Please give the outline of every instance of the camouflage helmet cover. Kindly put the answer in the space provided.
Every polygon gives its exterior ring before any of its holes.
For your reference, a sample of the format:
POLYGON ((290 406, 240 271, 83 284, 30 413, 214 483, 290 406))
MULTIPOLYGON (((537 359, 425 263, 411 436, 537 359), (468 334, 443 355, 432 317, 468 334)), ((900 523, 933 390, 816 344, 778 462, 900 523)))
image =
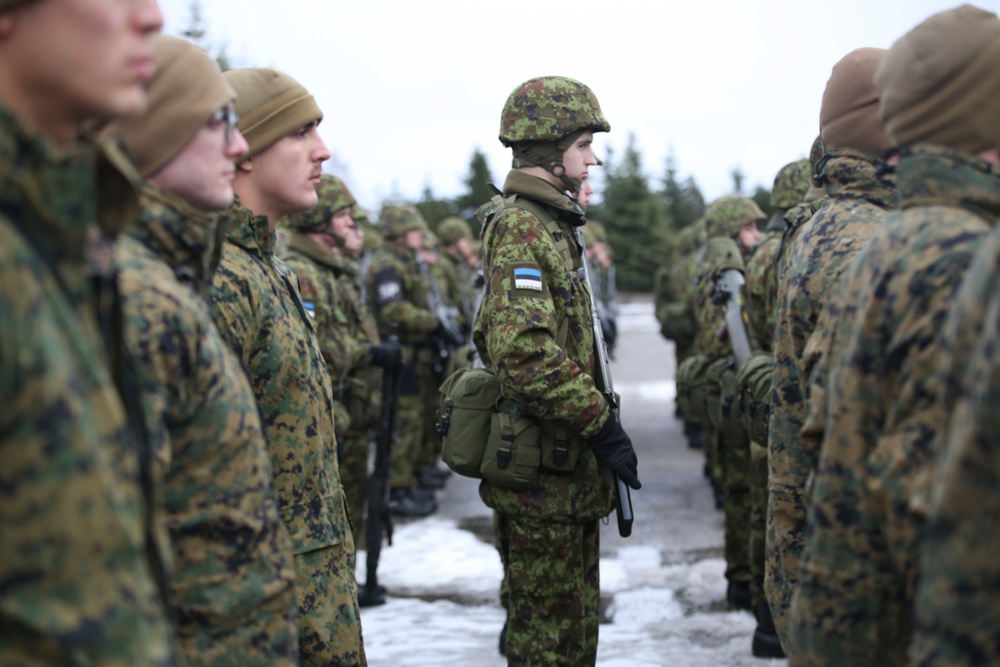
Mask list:
POLYGON ((701 222, 697 221, 686 226, 679 231, 677 235, 675 245, 677 256, 682 257, 690 253, 703 243, 702 235, 706 226, 701 222))
POLYGON ((771 194, 771 204, 774 208, 783 209, 788 209, 802 202, 805 194, 812 184, 812 167, 808 159, 804 158, 788 164, 781 168, 775 178, 771 194))
POLYGON ((341 179, 329 174, 322 174, 320 186, 317 191, 318 202, 315 207, 307 211, 290 215, 285 220, 284 226, 302 231, 314 230, 321 227, 332 218, 334 214, 344 208, 355 207, 357 203, 353 195, 341 179))
POLYGON ((462 218, 451 216, 441 221, 437 227, 437 233, 440 240, 443 245, 448 246, 455 244, 462 238, 471 239, 471 232, 468 224, 462 218))
POLYGON ((522 142, 548 142, 557 141, 575 132, 588 129, 597 132, 610 132, 610 125, 602 112, 597 98, 588 86, 571 78, 555 76, 547 76, 527 80, 511 92, 502 110, 499 139, 504 146, 522 142))
POLYGON ((606 228, 602 222, 592 219, 588 219, 583 229, 586 234, 588 230, 593 239, 593 243, 601 243, 608 244, 608 238, 606 228))
POLYGON ((379 227, 384 239, 397 239, 402 237, 408 232, 414 230, 427 231, 427 225, 421 213, 412 205, 386 207, 382 211, 379 218, 379 227))
POLYGON ((709 239, 719 237, 735 238, 747 223, 761 220, 766 217, 764 213, 756 203, 751 199, 735 195, 724 195, 713 202, 706 210, 706 232, 709 239))

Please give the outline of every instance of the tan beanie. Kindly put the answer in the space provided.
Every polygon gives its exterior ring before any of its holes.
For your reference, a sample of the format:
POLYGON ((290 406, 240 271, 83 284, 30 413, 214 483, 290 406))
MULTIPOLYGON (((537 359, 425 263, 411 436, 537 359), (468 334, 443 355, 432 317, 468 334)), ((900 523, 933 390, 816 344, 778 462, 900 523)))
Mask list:
POLYGON ((140 174, 145 178, 152 176, 178 154, 209 121, 213 113, 232 102, 235 94, 232 88, 227 84, 214 60, 202 49, 182 39, 159 34, 150 37, 156 71, 148 86, 149 103, 143 115, 119 119, 109 124, 102 132, 102 136, 118 137, 123 140, 131 155, 140 174))
POLYGON ((260 68, 247 68, 228 71, 223 75, 237 92, 237 112, 240 117, 239 128, 249 144, 249 157, 259 154, 284 136, 322 118, 322 113, 314 99, 305 88, 290 76, 272 69, 260 68))
POLYGON ((874 78, 881 98, 881 117, 894 142, 901 146, 917 143, 929 143, 955 148, 973 154, 1000 144, 1000 17, 971 5, 964 5, 930 17, 901 38, 892 46, 874 78))
POLYGON ((839 148, 850 148, 866 152, 880 158, 891 148, 890 141, 879 116, 878 95, 872 80, 877 67, 886 53, 885 49, 861 48, 851 52, 835 64, 823 95, 820 116, 821 136, 828 149, 839 148))

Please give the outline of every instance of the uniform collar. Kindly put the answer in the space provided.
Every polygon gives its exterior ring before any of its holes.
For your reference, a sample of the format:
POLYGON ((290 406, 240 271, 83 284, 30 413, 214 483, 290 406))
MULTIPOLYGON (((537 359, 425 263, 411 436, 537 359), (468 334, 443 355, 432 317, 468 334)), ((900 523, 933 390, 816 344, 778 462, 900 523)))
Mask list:
POLYGON ((288 246, 289 250, 296 251, 306 256, 310 259, 318 263, 337 270, 341 267, 335 262, 333 253, 325 248, 314 240, 307 234, 297 231, 289 235, 288 246))
POLYGON ((938 146, 918 145, 903 151, 897 170, 899 175, 899 202, 902 209, 930 206, 943 206, 964 209, 982 218, 992 226, 1000 214, 1000 167, 963 152, 938 146))
POLYGON ((225 238, 261 259, 269 262, 273 255, 275 239, 275 233, 269 230, 267 216, 256 215, 242 204, 238 196, 236 196, 233 204, 228 211, 230 225, 225 238))
POLYGON ((516 195, 523 196, 568 214, 569 219, 578 225, 584 224, 584 213, 577 203, 565 193, 550 183, 538 177, 530 175, 515 169, 509 172, 504 183, 503 191, 505 195, 516 195))
POLYGON ((882 161, 867 153, 847 148, 835 148, 828 152, 818 174, 824 180, 829 198, 848 198, 865 200, 883 209, 896 208, 896 175, 893 169, 886 166, 882 161))

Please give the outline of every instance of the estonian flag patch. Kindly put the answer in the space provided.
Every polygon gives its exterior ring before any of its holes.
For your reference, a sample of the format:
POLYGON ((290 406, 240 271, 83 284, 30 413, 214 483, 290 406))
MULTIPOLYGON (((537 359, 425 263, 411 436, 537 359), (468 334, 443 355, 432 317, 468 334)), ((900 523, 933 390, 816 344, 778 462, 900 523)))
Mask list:
POLYGON ((541 269, 534 268, 514 268, 515 289, 525 289, 539 291, 543 290, 541 269))

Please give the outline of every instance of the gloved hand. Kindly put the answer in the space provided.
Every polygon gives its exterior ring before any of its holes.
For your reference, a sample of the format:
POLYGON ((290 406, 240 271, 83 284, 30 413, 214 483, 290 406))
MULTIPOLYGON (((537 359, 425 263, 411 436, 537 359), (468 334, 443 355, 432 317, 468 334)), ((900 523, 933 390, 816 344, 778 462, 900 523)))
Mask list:
POLYGON ((370 347, 370 351, 372 364, 387 370, 399 370, 403 364, 401 349, 399 345, 395 343, 383 343, 378 345, 374 345, 370 347))
POLYGON ((465 341, 457 327, 452 326, 448 326, 439 319, 437 326, 432 335, 443 341, 448 348, 455 349, 463 345, 465 341))
POLYGON ((632 446, 631 440, 622 427, 617 411, 611 410, 607 420, 598 433, 587 441, 597 459, 620 477, 630 488, 638 490, 642 487, 637 475, 637 457, 632 446))

